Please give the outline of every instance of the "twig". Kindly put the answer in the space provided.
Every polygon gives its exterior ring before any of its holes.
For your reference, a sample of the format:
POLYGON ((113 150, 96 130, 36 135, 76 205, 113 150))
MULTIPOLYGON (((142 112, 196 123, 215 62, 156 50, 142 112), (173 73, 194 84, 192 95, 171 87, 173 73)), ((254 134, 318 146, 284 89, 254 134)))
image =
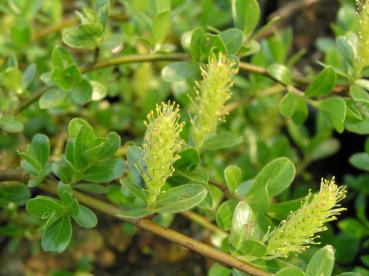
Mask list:
POLYGON ((19 171, 20 170, 7 169, 9 170, 1 171, 0 174, 0 182, 11 181, 17 181, 24 182, 27 180, 27 176, 19 171))
POLYGON ((220 189, 224 194, 225 197, 229 199, 236 199, 238 201, 242 201, 243 199, 240 195, 236 194, 231 194, 227 187, 215 181, 210 179, 209 182, 209 184, 213 185, 220 189))
POLYGON ((51 86, 47 86, 43 88, 38 92, 34 94, 28 99, 20 104, 18 108, 14 110, 14 113, 15 115, 20 113, 23 111, 35 102, 40 99, 40 97, 50 89, 52 88, 51 86))
POLYGON ((217 234, 219 234, 225 236, 228 234, 213 224, 208 220, 194 212, 190 211, 184 211, 179 214, 197 223, 207 229, 217 234))
MULTIPOLYGON (((148 62, 173 61, 178 61, 190 59, 188 55, 183 53, 173 53, 171 54, 136 54, 123 56, 109 59, 98 62, 90 67, 82 67, 81 70, 82 73, 86 73, 111 66, 123 64, 139 63, 148 62)), ((266 68, 248 63, 244 62, 240 62, 239 66, 241 70, 251 73, 263 75, 283 85, 284 85, 269 74, 266 68)), ((20 105, 18 109, 15 110, 14 114, 18 114, 24 110, 29 106, 40 98, 47 91, 53 87, 44 87, 44 88, 20 105)), ((294 77, 293 81, 299 84, 303 84, 304 85, 309 84, 307 80, 301 77, 294 77)), ((334 92, 341 93, 345 88, 341 86, 336 86, 333 90, 334 92)), ((295 88, 294 90, 296 91, 299 89, 295 88)))
MULTIPOLYGON (((35 42, 48 36, 52 34, 57 33, 61 31, 66 28, 71 27, 78 24, 79 20, 78 17, 69 17, 56 24, 45 28, 41 31, 37 33, 34 33, 32 37, 32 42, 35 42)), ((127 19, 127 17, 123 15, 120 12, 116 14, 111 14, 110 17, 119 21, 123 21, 127 19)))
POLYGON ((61 22, 55 25, 50 26, 45 28, 40 32, 36 33, 32 36, 32 42, 34 42, 43 38, 51 34, 56 33, 62 30, 62 29, 70 27, 77 24, 78 22, 78 18, 76 17, 72 17, 64 19, 62 22, 61 22))
MULTIPOLYGON (((142 219, 126 218, 122 209, 111 204, 76 191, 72 191, 80 202, 98 211, 117 218, 132 224, 144 230, 148 231, 168 240, 176 243, 198 253, 203 256, 214 260, 225 265, 256 276, 263 276, 272 275, 252 265, 244 262, 232 256, 213 247, 193 239, 178 232, 161 226, 147 219, 142 219)), ((195 221, 212 231, 217 233, 226 235, 226 233, 200 216, 190 211, 182 212, 182 215, 195 221)), ((0 171, 0 181, 25 181, 28 177, 18 170, 0 171)), ((39 186, 42 190, 55 194, 58 194, 53 181, 48 181, 48 184, 44 184, 39 186)))
POLYGON ((301 0, 299 1, 292 1, 283 6, 279 9, 272 13, 269 17, 270 18, 278 17, 282 20, 289 18, 299 11, 305 8, 307 8, 322 1, 323 0, 301 0))
MULTIPOLYGON (((147 219, 140 219, 126 218, 122 216, 123 210, 113 205, 95 198, 93 198, 82 193, 74 191, 74 194, 79 201, 84 204, 103 213, 120 219, 159 236, 196 252, 203 256, 214 260, 226 266, 257 276, 266 276, 271 274, 263 271, 260 269, 250 264, 243 262, 235 257, 232 256, 213 247, 193 239, 173 230, 161 226, 147 219)), ((48 185, 39 186, 44 190, 56 194, 56 189, 48 185)))
POLYGON ((136 63, 150 62, 169 61, 177 61, 184 60, 188 59, 188 55, 181 53, 173 53, 171 54, 139 54, 127 55, 113 58, 101 61, 97 63, 90 67, 85 67, 81 68, 81 73, 86 73, 110 66, 125 64, 136 63))

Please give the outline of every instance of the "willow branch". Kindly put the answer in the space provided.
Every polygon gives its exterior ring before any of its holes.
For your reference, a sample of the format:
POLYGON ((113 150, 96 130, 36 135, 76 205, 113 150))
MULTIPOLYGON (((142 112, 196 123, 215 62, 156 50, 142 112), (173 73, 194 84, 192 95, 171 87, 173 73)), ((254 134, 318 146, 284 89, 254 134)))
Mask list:
POLYGON ((113 58, 105 60, 98 62, 91 67, 87 67, 81 68, 81 72, 86 73, 107 67, 112 66, 125 64, 138 63, 149 62, 172 61, 179 61, 188 59, 190 57, 186 54, 180 53, 174 53, 170 54, 139 54, 127 55, 113 58))
MULTIPOLYGON (((85 67, 81 68, 81 73, 87 73, 93 71, 110 66, 125 64, 140 63, 148 62, 171 61, 178 61, 183 60, 188 58, 187 54, 176 53, 171 54, 139 54, 127 55, 106 60, 98 62, 90 67, 85 67)), ((35 102, 39 100, 42 95, 52 88, 52 86, 45 87, 25 101, 14 111, 14 115, 22 112, 23 111, 35 102)))
MULTIPOLYGON (((82 73, 87 73, 107 67, 120 65, 125 64, 139 63, 150 62, 173 61, 178 61, 189 60, 189 55, 182 53, 173 53, 169 54, 135 54, 122 56, 109 59, 101 61, 89 67, 82 67, 81 70, 82 73)), ((283 85, 284 84, 275 79, 272 75, 270 75, 266 68, 245 62, 240 62, 239 65, 240 69, 244 71, 249 73, 253 73, 265 76, 283 85)), ((42 95, 48 91, 51 87, 50 86, 44 88, 23 103, 19 108, 15 110, 14 114, 18 114, 24 110, 29 106, 38 100, 42 95)), ((293 80, 296 83, 305 85, 309 83, 308 80, 301 77, 294 77, 293 80)), ((337 93, 341 93, 345 91, 347 87, 340 85, 342 86, 337 86, 332 90, 337 93)), ((297 88, 293 90, 297 91, 297 88)))
MULTIPOLYGON (((226 266, 257 276, 266 276, 271 274, 260 269, 248 263, 242 261, 235 257, 217 249, 211 246, 198 241, 173 230, 161 226, 147 219, 142 219, 126 218, 122 209, 111 204, 76 191, 73 192, 76 198, 82 203, 96 210, 134 225, 142 229, 152 233, 198 253, 203 256, 214 260, 226 266)), ((26 179, 26 175, 16 170, 9 170, 0 172, 0 181, 23 181, 26 179)), ((214 231, 225 234, 222 230, 213 228, 215 227, 210 223, 206 223, 204 219, 193 212, 187 211, 183 215, 189 218, 197 220, 201 220, 201 224, 207 224, 207 228, 210 228, 214 231)), ((38 186, 43 190, 57 195, 57 191, 54 185, 43 184, 45 185, 38 186)))
MULTIPOLYGON (((187 248, 203 256, 214 260, 226 266, 257 276, 266 276, 270 274, 250 264, 243 262, 235 257, 228 254, 213 247, 198 241, 168 228, 165 228, 147 219, 140 219, 126 218, 122 216, 123 210, 111 204, 84 194, 79 192, 74 191, 75 197, 82 203, 96 210, 134 225, 142 229, 187 248)), ((56 194, 56 189, 48 185, 43 185, 40 187, 44 190, 56 194)))
POLYGON ((227 236, 227 233, 222 230, 213 224, 208 220, 194 212, 190 211, 185 211, 180 213, 180 215, 181 215, 192 221, 193 221, 214 233, 219 234, 223 236, 227 236))
POLYGON ((19 170, 7 169, 9 170, 1 171, 0 174, 0 182, 11 181, 15 181, 24 182, 27 180, 27 176, 24 174, 22 174, 19 170))

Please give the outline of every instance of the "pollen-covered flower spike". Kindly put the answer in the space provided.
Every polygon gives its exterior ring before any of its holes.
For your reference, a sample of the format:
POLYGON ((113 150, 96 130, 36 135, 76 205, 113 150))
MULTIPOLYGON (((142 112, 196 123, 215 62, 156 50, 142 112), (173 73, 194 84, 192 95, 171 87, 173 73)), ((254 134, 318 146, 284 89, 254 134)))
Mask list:
POLYGON ((330 221, 336 220, 336 216, 346 209, 341 207, 338 203, 346 196, 346 190, 345 186, 338 187, 333 179, 330 181, 322 179, 320 190, 317 194, 313 195, 309 194, 303 202, 302 207, 296 211, 291 213, 285 221, 282 221, 280 225, 264 237, 264 241, 267 246, 267 251, 266 258, 286 257, 291 253, 300 253, 309 247, 310 244, 316 244, 315 238, 320 237, 315 234, 327 230, 324 224, 330 221))
POLYGON ((180 157, 176 154, 182 145, 180 134, 183 128, 183 123, 179 123, 179 106, 175 103, 168 102, 157 105, 155 111, 151 111, 148 115, 145 124, 147 128, 144 139, 143 148, 145 154, 144 158, 146 165, 146 169, 139 167, 140 171, 148 190, 148 198, 147 203, 148 207, 153 208, 155 205, 156 199, 166 181, 174 172, 173 163, 180 157))
POLYGON ((233 85, 233 78, 237 71, 235 61, 230 60, 220 53, 217 57, 213 56, 209 58, 209 61, 207 65, 201 67, 202 80, 196 83, 196 96, 193 102, 194 106, 193 118, 191 119, 192 129, 192 137, 195 144, 198 149, 201 149, 205 140, 210 136, 216 132, 217 126, 224 118, 226 114, 225 103, 230 99, 231 95, 230 89, 233 85))
POLYGON ((357 52, 356 71, 359 75, 362 69, 369 64, 369 4, 367 0, 356 0, 357 11, 358 19, 358 37, 359 37, 358 41, 357 52))

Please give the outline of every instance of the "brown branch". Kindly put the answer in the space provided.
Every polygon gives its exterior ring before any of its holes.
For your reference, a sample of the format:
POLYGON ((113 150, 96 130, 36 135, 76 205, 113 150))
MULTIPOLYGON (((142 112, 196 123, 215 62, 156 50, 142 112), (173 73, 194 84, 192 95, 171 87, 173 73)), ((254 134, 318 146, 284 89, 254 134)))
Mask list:
POLYGON ((217 234, 224 235, 222 236, 227 236, 227 233, 222 230, 208 220, 194 212, 190 211, 185 211, 178 214, 180 214, 181 215, 192 221, 193 221, 207 229, 217 234))
MULTIPOLYGON (((182 53, 173 53, 171 54, 135 54, 122 56, 101 61, 97 63, 90 67, 82 67, 81 70, 82 73, 88 73, 93 71, 111 66, 114 66, 124 64, 138 63, 149 62, 172 61, 180 61, 189 59, 189 55, 182 53)), ((245 62, 240 62, 239 65, 240 69, 244 71, 249 73, 253 73, 265 76, 283 85, 285 85, 277 80, 271 75, 269 73, 266 68, 245 62)), ((44 88, 20 105, 19 108, 14 111, 14 114, 18 114, 24 110, 33 103, 37 101, 42 95, 52 87, 44 87, 44 88)), ((307 79, 300 77, 294 77, 292 80, 298 84, 306 85, 310 82, 307 79)), ((333 92, 340 93, 346 90, 347 87, 341 85, 337 86, 333 90, 333 92)))
MULTIPOLYGON (((271 274, 260 269, 248 263, 242 261, 237 258, 211 246, 195 240, 178 232, 161 226, 149 220, 145 219, 126 218, 122 209, 104 201, 89 196, 80 192, 74 191, 73 192, 76 198, 82 203, 96 210, 134 225, 175 243, 198 253, 203 256, 214 260, 226 266, 257 276, 267 276, 271 274)), ((0 172, 0 181, 26 181, 26 175, 17 170, 9 170, 0 172)), ((57 194, 57 190, 54 181, 46 181, 49 183, 38 186, 43 190, 53 194, 57 194)), ((196 214, 188 211, 183 213, 187 217, 194 217, 194 215, 199 216, 196 214)), ((222 230, 213 228, 212 224, 206 225, 214 230, 222 232, 222 230)))
POLYGON ((18 170, 12 169, 7 169, 9 170, 1 171, 0 174, 0 182, 13 181, 26 182, 27 180, 27 176, 18 170))
POLYGON ((139 54, 127 55, 109 59, 98 62, 92 66, 88 67, 81 68, 81 73, 86 73, 107 67, 112 66, 124 64, 139 63, 148 62, 171 61, 179 61, 188 59, 190 57, 186 54, 180 53, 173 53, 171 54, 139 54))
MULTIPOLYGON (((126 218, 122 216, 123 210, 113 205, 95 198, 91 197, 79 192, 74 191, 74 194, 79 201, 80 202, 94 209, 106 214, 120 219, 159 236, 198 253, 203 256, 214 260, 226 266, 257 276, 266 276, 271 274, 260 269, 250 264, 243 262, 235 257, 206 244, 202 243, 180 233, 168 228, 165 228, 147 219, 140 219, 126 218)), ((49 185, 43 185, 40 187, 44 190, 55 194, 57 190, 49 185)))

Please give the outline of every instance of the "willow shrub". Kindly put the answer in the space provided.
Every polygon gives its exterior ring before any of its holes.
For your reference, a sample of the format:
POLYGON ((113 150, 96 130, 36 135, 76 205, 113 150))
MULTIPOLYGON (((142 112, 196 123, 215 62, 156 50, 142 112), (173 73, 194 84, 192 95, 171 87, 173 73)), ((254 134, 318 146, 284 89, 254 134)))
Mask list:
MULTIPOLYGON (((304 55, 303 51, 291 52, 293 37, 292 28, 274 29, 280 18, 274 18, 260 26, 260 8, 257 0, 208 1, 132 0, 110 1, 106 0, 66 2, 56 1, 18 0, 1 2, 0 9, 2 29, 0 33, 0 144, 1 150, 0 177, 1 235, 6 235, 10 251, 22 250, 16 245, 23 239, 40 246, 41 250, 60 253, 73 248, 73 228, 97 228, 100 211, 118 216, 124 224, 152 220, 168 228, 177 214, 185 212, 186 216, 208 229, 213 246, 255 269, 233 267, 219 252, 211 257, 218 261, 209 268, 209 275, 247 275, 241 273, 288 275, 368 275, 369 255, 358 251, 369 237, 369 223, 365 214, 369 165, 369 142, 365 144, 363 153, 353 153, 349 163, 365 172, 359 176, 347 175, 336 183, 332 175, 312 175, 307 169, 310 164, 336 154, 340 146, 335 133, 350 132, 359 135, 369 134, 369 69, 369 4, 364 1, 343 1, 332 29, 335 38, 320 38, 316 44, 323 60, 314 61, 319 69, 307 68, 304 76, 293 69, 304 55), (351 216, 337 222, 338 230, 330 225, 343 211, 351 216), (307 118, 316 124, 307 126, 307 118), (349 203, 355 210, 345 210, 349 203), (102 201, 111 203, 107 209, 102 201)), ((191 243, 184 245, 208 257, 207 253, 191 243)))

